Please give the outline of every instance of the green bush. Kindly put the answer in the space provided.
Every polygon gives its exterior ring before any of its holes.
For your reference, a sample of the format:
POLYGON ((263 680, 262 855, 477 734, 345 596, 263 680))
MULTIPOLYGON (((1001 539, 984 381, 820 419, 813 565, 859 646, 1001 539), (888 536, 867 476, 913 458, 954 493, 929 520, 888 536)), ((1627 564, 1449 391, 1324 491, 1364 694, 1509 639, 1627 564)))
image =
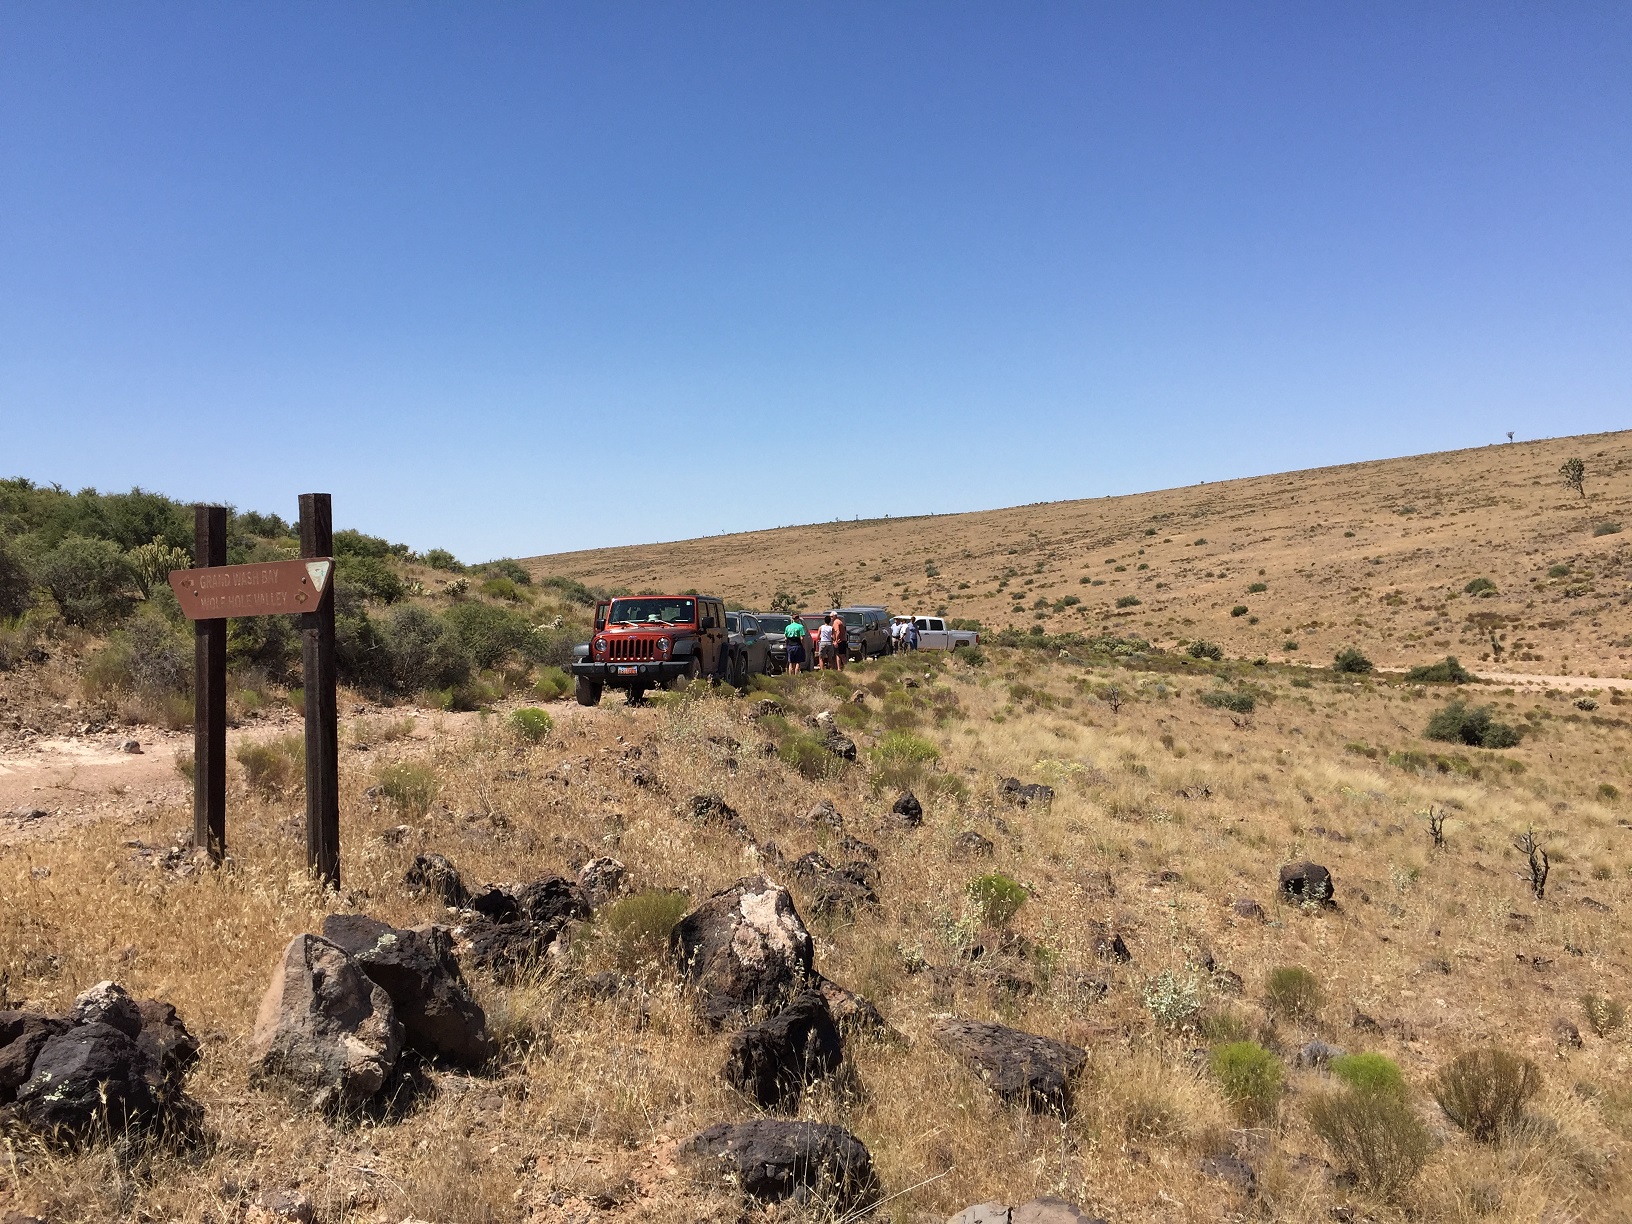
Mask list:
POLYGON ((1428 739, 1493 749, 1513 747, 1521 741, 1520 729, 1508 724, 1494 721, 1493 710, 1489 705, 1470 709, 1461 701, 1454 701, 1432 715, 1424 733, 1428 739))
POLYGON ((987 656, 979 646, 959 648, 953 651, 953 658, 972 668, 981 668, 987 663, 987 656))
POLYGON ((1525 1103, 1540 1090, 1540 1073, 1529 1059, 1494 1046, 1461 1053, 1439 1069, 1432 1086, 1433 1096, 1448 1118, 1477 1142, 1494 1143, 1520 1120, 1525 1103))
POLYGON ((498 576, 485 580, 479 587, 480 593, 486 596, 516 603, 522 602, 526 597, 520 585, 508 577, 498 576))
POLYGON ((433 569, 441 571, 458 573, 463 571, 464 567, 450 551, 438 548, 426 551, 422 559, 424 564, 433 569))
POLYGON ((534 692, 542 701, 553 701, 566 698, 574 691, 575 678, 561 667, 551 666, 542 669, 534 685, 534 692))
POLYGON ((532 577, 525 567, 513 559, 504 558, 484 564, 480 568, 483 575, 492 578, 503 578, 521 586, 531 585, 532 577))
POLYGON ((1247 615, 1249 608, 1245 605, 1236 605, 1229 611, 1232 617, 1239 617, 1247 615))
POLYGON ((981 921, 986 927, 1000 928, 1006 926, 1029 897, 1029 892, 1025 887, 1006 875, 994 872, 981 876, 969 884, 966 891, 981 921))
POLYGON ((1247 715, 1254 712, 1256 703, 1254 696, 1248 692, 1224 689, 1216 689, 1201 694, 1198 699, 1201 704, 1208 707, 1222 709, 1238 714, 1247 715))
POLYGON ((1354 647, 1346 647, 1335 654, 1334 661, 1334 671, 1346 674, 1366 674, 1374 671, 1374 664, 1370 659, 1354 647))
POLYGON ((70 535, 42 557, 35 568, 37 580, 54 598, 65 620, 72 625, 97 628, 116 622, 126 614, 131 605, 132 572, 119 546, 108 540, 70 535))
POLYGON ((348 557, 382 559, 398 554, 406 553, 406 548, 393 545, 383 538, 367 535, 355 529, 343 529, 332 533, 335 558, 348 557))
POLYGON ((1210 1069, 1238 1117, 1247 1122, 1267 1121, 1274 1115, 1282 1087, 1283 1073, 1280 1062, 1275 1055, 1253 1041, 1241 1041, 1222 1045, 1212 1051, 1209 1061, 1210 1069))
POLYGON ((873 781, 880 788, 904 789, 914 785, 939 758, 939 749, 932 742, 903 730, 892 730, 886 732, 868 754, 873 767, 873 781))
POLYGON ((511 714, 509 720, 512 729, 523 739, 536 743, 545 738, 553 728, 553 719, 546 711, 533 707, 525 707, 514 710, 511 714))
POLYGON ((32 573, 20 549, 4 538, 0 536, 0 620, 21 616, 30 607, 33 582, 32 573))
POLYGON ((1477 596, 1497 593, 1497 587, 1495 583, 1486 577, 1478 577, 1467 583, 1464 588, 1465 593, 1477 596))
POLYGON ((649 890, 618 899, 597 909, 594 915, 594 931, 610 950, 612 958, 620 971, 629 972, 666 957, 672 930, 691 909, 691 900, 687 893, 671 890, 649 890))
POLYGON ((1262 582, 1255 582, 1246 587, 1247 593, 1252 594, 1262 593, 1268 590, 1267 584, 1262 582))
POLYGON ((1347 1169, 1362 1188, 1386 1198, 1396 1195, 1418 1175, 1433 1149, 1429 1131, 1400 1093, 1351 1088, 1341 1092, 1315 1095, 1308 1108, 1310 1126, 1328 1146, 1336 1162, 1347 1169))
POLYGON ((1448 656, 1441 662, 1413 667, 1407 672, 1406 679, 1411 682, 1424 683, 1444 683, 1463 684, 1473 682, 1478 678, 1463 667, 1455 656, 1448 656))
POLYGON ((404 694, 445 690, 468 682, 473 669, 472 658, 460 641, 435 614, 418 605, 408 604, 394 609, 378 625, 377 631, 383 664, 382 671, 384 683, 393 691, 404 694))
POLYGON ((1614 521, 1605 521, 1594 526, 1592 536, 1597 537, 1620 533, 1622 529, 1621 523, 1614 521))
POLYGON ((1199 640, 1190 643, 1186 651, 1192 658, 1219 661, 1223 659, 1223 652, 1221 647, 1214 643, 1206 641, 1199 640))
POLYGON ((367 600, 375 603, 390 604, 400 601, 406 594, 406 585, 387 559, 370 555, 341 554, 336 557, 334 582, 337 590, 343 586, 367 600))
POLYGON ((820 738, 802 731, 790 729, 778 742, 778 755, 782 761, 799 772, 802 777, 812 781, 829 777, 838 772, 844 765, 844 759, 827 750, 820 738))
POLYGON ((444 625, 475 667, 482 670, 498 667, 514 654, 530 659, 541 644, 535 637, 531 623, 520 612, 490 604, 471 601, 456 603, 443 614, 444 625))
POLYGON ((1571 565, 1564 563, 1551 565, 1547 571, 1547 576, 1554 579, 1566 577, 1570 575, 1572 571, 1571 565))
POLYGON ((1284 966, 1272 970, 1266 982, 1266 1002, 1271 1011, 1288 1019, 1305 1020, 1312 1018, 1319 1010, 1322 1000, 1322 991, 1317 978, 1307 969, 1297 966, 1284 966))
POLYGON ((1125 595, 1118 598, 1115 602, 1116 608, 1127 608, 1141 605, 1142 601, 1137 596, 1131 595, 1125 595))
POLYGON ((274 798, 304 787, 305 745, 303 735, 291 734, 260 742, 243 741, 234 749, 234 756, 244 770, 246 783, 251 790, 267 798, 274 798))
POLYGON ((538 582, 541 587, 553 590, 557 594, 571 603, 587 607, 593 606, 597 600, 596 593, 578 580, 559 576, 549 576, 538 582))
POLYGON ((379 793, 403 815, 422 816, 428 811, 439 790, 440 783, 435 771, 427 766, 409 761, 385 766, 378 774, 377 783, 379 793))
POLYGON ((1375 1053, 1359 1053, 1351 1055, 1342 1055, 1332 1058, 1328 1065, 1331 1073, 1354 1090, 1364 1092, 1383 1092, 1403 1098, 1407 1090, 1399 1065, 1387 1056, 1375 1053))

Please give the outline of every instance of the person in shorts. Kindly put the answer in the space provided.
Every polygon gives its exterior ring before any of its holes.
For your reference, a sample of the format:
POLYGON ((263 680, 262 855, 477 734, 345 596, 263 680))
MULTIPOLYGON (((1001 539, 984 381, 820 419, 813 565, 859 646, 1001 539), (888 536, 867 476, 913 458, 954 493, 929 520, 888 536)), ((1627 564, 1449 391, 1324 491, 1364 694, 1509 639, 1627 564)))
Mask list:
POLYGON ((792 617, 784 631, 786 642, 786 660, 788 671, 792 674, 799 674, 803 669, 806 659, 806 643, 807 633, 805 627, 797 617, 792 617))
POLYGON ((818 669, 825 670, 837 668, 833 622, 833 613, 824 614, 823 622, 818 632, 818 669))
POLYGON ((849 657, 848 632, 848 626, 842 615, 836 612, 831 614, 831 622, 833 629, 835 656, 836 664, 839 671, 844 670, 849 657))

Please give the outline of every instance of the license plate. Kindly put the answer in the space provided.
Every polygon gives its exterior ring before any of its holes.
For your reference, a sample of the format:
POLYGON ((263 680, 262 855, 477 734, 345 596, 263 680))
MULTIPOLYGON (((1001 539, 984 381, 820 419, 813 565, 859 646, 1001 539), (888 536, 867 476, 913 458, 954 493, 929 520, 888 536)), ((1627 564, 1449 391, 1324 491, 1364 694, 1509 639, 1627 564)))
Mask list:
POLYGON ((637 675, 639 672, 639 668, 634 666, 619 666, 616 670, 617 674, 622 675, 637 675))

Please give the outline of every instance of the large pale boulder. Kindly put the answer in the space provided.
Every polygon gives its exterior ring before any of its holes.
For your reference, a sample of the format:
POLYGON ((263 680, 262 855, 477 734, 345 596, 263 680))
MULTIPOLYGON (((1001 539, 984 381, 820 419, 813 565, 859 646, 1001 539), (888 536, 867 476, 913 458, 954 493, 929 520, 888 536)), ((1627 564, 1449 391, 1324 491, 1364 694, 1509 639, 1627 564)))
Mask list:
POLYGON ((762 876, 748 877, 715 894, 677 924, 670 935, 670 949, 690 987, 695 991, 698 1013, 715 1027, 759 1007, 778 1010, 813 979, 813 943, 786 889, 762 876))
POLYGON ((252 1039, 252 1068, 255 1079, 286 1085, 314 1108, 345 1110, 364 1104, 383 1088, 395 1067, 403 1042, 402 1029, 387 991, 373 982, 356 962, 334 943, 315 935, 300 934, 289 942, 262 1001, 252 1039))

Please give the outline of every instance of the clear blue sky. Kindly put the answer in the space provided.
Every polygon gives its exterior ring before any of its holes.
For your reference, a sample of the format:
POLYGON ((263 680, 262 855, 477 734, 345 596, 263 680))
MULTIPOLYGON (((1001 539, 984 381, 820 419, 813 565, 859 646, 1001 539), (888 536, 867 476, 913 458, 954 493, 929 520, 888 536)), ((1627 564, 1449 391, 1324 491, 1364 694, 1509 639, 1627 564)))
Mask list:
POLYGON ((1617 3, 891 3, 77 4, 0 2, 0 474, 119 490, 134 485, 291 514, 299 491, 331 490, 338 521, 472 560, 828 519, 950 511, 1132 491, 1343 461, 1627 426, 1632 399, 1632 5, 1617 3))

